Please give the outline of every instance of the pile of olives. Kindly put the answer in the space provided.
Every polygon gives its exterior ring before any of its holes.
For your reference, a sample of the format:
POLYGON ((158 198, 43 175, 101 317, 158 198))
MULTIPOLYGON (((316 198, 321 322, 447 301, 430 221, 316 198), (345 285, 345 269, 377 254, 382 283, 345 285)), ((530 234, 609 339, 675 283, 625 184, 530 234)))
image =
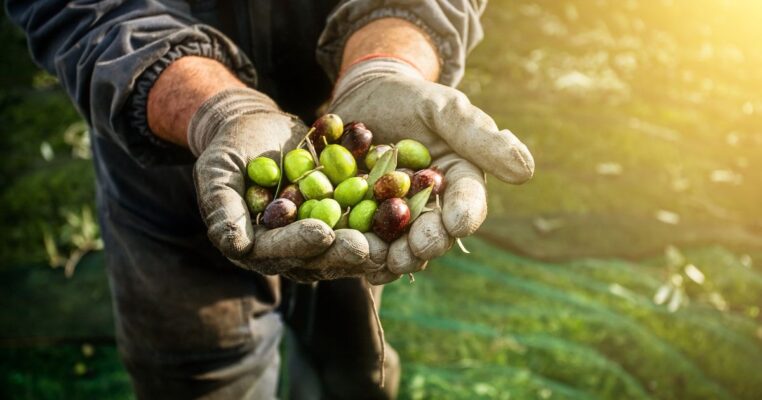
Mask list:
POLYGON ((335 229, 350 228, 364 233, 372 231, 385 241, 391 242, 404 234, 415 219, 423 212, 430 197, 441 193, 445 187, 444 177, 436 167, 430 167, 431 161, 429 150, 421 143, 410 139, 404 139, 395 144, 373 144, 373 133, 361 122, 352 122, 344 126, 339 115, 327 114, 317 120, 299 145, 281 157, 281 165, 271 158, 257 157, 247 164, 247 174, 252 182, 244 197, 255 221, 272 230, 305 218, 319 219, 335 229), (283 172, 288 183, 281 189, 283 172))

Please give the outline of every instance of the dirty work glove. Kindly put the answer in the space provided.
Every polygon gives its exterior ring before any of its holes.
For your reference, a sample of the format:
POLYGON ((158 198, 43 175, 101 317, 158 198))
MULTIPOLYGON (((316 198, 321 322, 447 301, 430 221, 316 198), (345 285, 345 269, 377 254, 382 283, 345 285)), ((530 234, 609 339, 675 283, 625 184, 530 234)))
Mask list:
POLYGON ((338 277, 342 274, 357 276, 363 272, 359 265, 368 258, 368 244, 362 234, 355 235, 333 230, 326 224, 316 219, 301 220, 280 228, 269 230, 254 225, 244 198, 246 186, 246 167, 249 161, 262 155, 279 161, 281 150, 293 149, 308 130, 299 119, 281 111, 269 97, 252 89, 230 89, 220 93, 205 102, 194 115, 188 129, 189 148, 198 158, 195 165, 194 178, 200 212, 208 230, 208 237, 223 255, 240 267, 266 274, 281 274, 300 281, 309 281, 321 278, 321 270, 332 270, 330 277, 338 277), (299 269, 305 271, 303 275, 298 274, 299 269))
MULTIPOLYGON (((394 58, 376 58, 350 66, 336 84, 330 112, 338 114, 344 121, 361 121, 374 133, 374 143, 394 144, 403 139, 415 139, 430 149, 433 165, 442 170, 445 176, 446 187, 439 210, 422 214, 410 227, 409 233, 389 245, 385 252, 386 266, 376 273, 379 281, 392 279, 394 275, 415 272, 425 267, 426 261, 442 255, 451 247, 454 239, 473 234, 486 218, 487 206, 484 170, 507 183, 520 184, 531 178, 534 171, 534 161, 526 146, 508 130, 500 130, 493 119, 469 102, 468 98, 458 90, 425 80, 420 72, 409 64, 394 58)), ((380 260, 380 256, 371 250, 370 260, 380 260)))

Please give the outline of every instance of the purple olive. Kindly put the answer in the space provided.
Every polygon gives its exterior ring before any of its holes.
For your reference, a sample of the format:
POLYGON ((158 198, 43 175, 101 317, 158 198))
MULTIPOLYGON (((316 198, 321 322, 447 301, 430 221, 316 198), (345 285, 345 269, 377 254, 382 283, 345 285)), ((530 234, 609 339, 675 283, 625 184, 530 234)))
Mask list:
POLYGON ((340 144, 351 152, 355 159, 359 161, 363 159, 370 148, 373 136, 370 130, 368 130, 364 124, 360 122, 351 122, 345 126, 342 138, 340 144))
POLYGON ((318 119, 312 126, 313 130, 309 137, 309 139, 319 154, 325 146, 325 142, 332 143, 336 142, 341 136, 343 132, 343 124, 341 118, 335 114, 325 114, 318 119))
POLYGON ((396 171, 392 171, 381 176, 374 184, 373 191, 375 198, 380 201, 392 198, 402 198, 407 194, 410 188, 410 178, 404 172, 396 171))
POLYGON ((298 188, 296 184, 290 184, 285 187, 281 192, 279 198, 282 198, 290 200, 298 207, 305 201, 304 197, 298 188))
POLYGON ((431 167, 431 168, 420 170, 414 174, 411 183, 411 187, 408 195, 412 197, 417 193, 425 189, 430 186, 433 186, 431 196, 440 195, 443 193, 446 187, 446 183, 442 172, 436 167, 431 167))
POLYGON ((284 198, 278 198, 269 204, 264 211, 262 218, 262 223, 269 229, 279 228, 289 224, 296 220, 297 212, 297 207, 292 201, 284 198))
POLYGON ((409 208, 403 199, 399 198, 391 198, 380 204, 373 217, 372 229, 381 239, 387 242, 391 242, 397 239, 403 235, 407 229, 410 222, 411 216, 409 208))

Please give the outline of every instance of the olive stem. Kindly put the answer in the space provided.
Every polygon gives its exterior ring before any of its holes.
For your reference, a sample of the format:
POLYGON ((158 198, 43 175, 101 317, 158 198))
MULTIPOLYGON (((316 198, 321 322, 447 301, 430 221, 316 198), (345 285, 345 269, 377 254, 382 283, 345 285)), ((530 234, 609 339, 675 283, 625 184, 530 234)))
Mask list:
POLYGON ((377 308, 371 285, 370 285, 366 277, 365 281, 367 289, 367 292, 373 314, 374 319, 377 327, 377 332, 381 347, 380 362, 380 387, 384 388, 385 374, 385 369, 386 347, 385 341, 384 332, 377 308))
POLYGON ((462 251, 467 254, 470 254, 470 250, 469 252, 464 245, 461 240, 461 238, 456 238, 456 242, 462 251))
POLYGON ((308 137, 315 131, 315 127, 311 127, 308 131, 307 133, 301 140, 296 147, 297 148, 301 148, 305 141, 308 141, 308 137))
POLYGON ((294 180, 293 183, 297 183, 301 180, 305 178, 312 173, 316 171, 318 171, 324 169, 324 166, 320 165, 315 168, 311 170, 304 173, 294 180))
POLYGON ((311 141, 310 140, 306 140, 306 142, 308 149, 311 154, 316 166, 320 166, 320 163, 319 158, 315 149, 311 141))
MULTIPOLYGON (((279 167, 280 171, 283 171, 283 164, 284 156, 283 152, 282 145, 279 146, 280 150, 280 158, 279 167)), ((282 182, 283 182, 283 178, 281 175, 281 179, 280 179, 276 188, 275 195, 279 195, 282 182)))

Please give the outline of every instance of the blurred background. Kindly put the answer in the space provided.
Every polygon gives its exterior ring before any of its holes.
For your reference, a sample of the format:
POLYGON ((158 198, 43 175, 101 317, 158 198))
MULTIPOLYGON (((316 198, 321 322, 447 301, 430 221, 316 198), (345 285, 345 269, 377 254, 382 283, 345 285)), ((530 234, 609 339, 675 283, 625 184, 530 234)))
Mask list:
MULTIPOLYGON (((762 395, 762 78, 762 3, 758 0, 492 0, 483 19, 487 38, 470 57, 462 89, 473 101, 524 140, 536 156, 538 174, 530 184, 513 188, 490 179, 490 218, 478 235, 464 241, 471 254, 455 249, 434 263, 411 284, 404 279, 387 286, 381 315, 388 339, 400 352, 404 368, 401 399, 759 399, 762 395)), ((97 225, 94 218, 94 176, 89 156, 87 130, 55 80, 30 62, 23 37, 3 16, 0 25, 3 54, 0 66, 0 366, 0 397, 5 399, 132 398, 128 379, 114 348, 111 310, 97 225)))

